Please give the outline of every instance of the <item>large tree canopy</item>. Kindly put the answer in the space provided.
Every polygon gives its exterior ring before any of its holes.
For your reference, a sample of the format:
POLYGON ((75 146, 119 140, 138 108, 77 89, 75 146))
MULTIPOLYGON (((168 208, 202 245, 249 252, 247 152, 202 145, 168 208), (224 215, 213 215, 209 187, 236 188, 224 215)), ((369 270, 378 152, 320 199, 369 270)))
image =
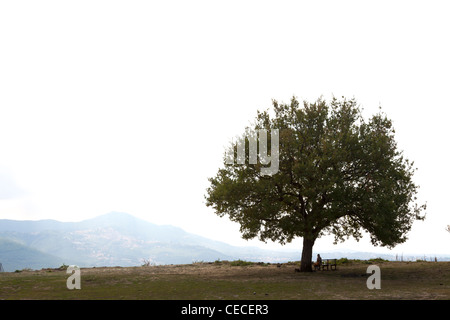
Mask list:
MULTIPOLYGON (((425 206, 416 204, 417 185, 412 180, 415 169, 412 163, 398 150, 391 121, 380 111, 368 120, 364 119, 355 99, 333 99, 328 103, 321 98, 312 104, 305 101, 302 105, 293 97, 289 104, 283 104, 273 101, 274 117, 268 111, 258 112, 253 128, 246 128, 246 137, 262 129, 269 131, 279 129, 279 170, 271 176, 261 174, 261 168, 267 165, 259 161, 255 164, 243 164, 231 163, 224 158, 224 166, 218 170, 217 175, 209 179, 211 186, 207 189, 206 204, 212 207, 219 216, 226 216, 240 224, 243 238, 248 239, 256 237, 263 241, 270 239, 284 244, 297 237, 303 238, 301 271, 311 271, 312 250, 315 240, 325 234, 333 234, 336 241, 342 241, 351 236, 360 240, 363 229, 368 232, 374 245, 393 247, 407 239, 406 235, 415 219, 424 219, 423 213, 425 206)), ((237 147, 230 145, 231 151, 237 155, 237 147)), ((271 142, 269 133, 267 143, 270 149, 271 142)), ((248 156, 249 146, 248 140, 246 146, 248 156)))

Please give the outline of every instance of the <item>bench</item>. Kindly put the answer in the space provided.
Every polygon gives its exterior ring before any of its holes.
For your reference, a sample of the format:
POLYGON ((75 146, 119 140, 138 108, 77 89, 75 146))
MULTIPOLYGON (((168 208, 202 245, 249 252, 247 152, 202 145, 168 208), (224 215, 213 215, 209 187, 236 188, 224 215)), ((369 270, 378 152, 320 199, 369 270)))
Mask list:
POLYGON ((336 259, 322 259, 322 264, 318 266, 314 265, 315 262, 312 262, 315 270, 325 270, 326 267, 326 270, 329 270, 330 267, 332 271, 333 270, 336 270, 337 263, 336 259), (334 269, 333 268, 334 266, 334 269))

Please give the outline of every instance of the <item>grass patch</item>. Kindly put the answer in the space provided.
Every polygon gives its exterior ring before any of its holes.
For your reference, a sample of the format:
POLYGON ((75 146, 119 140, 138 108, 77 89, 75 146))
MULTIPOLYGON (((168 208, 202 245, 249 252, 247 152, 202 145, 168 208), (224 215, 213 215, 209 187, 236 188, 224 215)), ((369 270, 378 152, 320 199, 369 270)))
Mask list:
POLYGON ((376 259, 365 261, 351 260, 344 258, 340 260, 336 271, 319 271, 308 273, 298 273, 293 271, 299 264, 288 263, 282 264, 267 264, 242 260, 230 261, 218 261, 206 263, 195 263, 188 265, 177 265, 115 268, 81 268, 81 290, 67 290, 66 281, 69 276, 64 270, 57 269, 33 271, 24 269, 20 273, 8 272, 0 273, 0 299, 189 299, 200 300, 204 299, 217 300, 255 299, 259 300, 270 299, 391 299, 450 299, 450 262, 388 262, 376 259), (381 270, 381 290, 369 290, 366 285, 368 264, 379 263, 381 270))

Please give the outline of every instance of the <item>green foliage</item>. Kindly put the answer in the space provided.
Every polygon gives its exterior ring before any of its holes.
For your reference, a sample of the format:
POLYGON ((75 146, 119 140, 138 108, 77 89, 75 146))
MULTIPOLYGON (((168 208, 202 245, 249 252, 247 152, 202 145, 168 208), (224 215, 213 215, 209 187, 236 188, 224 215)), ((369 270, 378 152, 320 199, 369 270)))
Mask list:
POLYGON ((380 258, 374 258, 366 260, 356 259, 341 258, 336 260, 337 265, 350 265, 355 263, 368 264, 385 263, 390 261, 380 258))
POLYGON ((224 163, 215 176, 209 179, 210 185, 207 190, 206 205, 212 207, 220 217, 226 216, 240 224, 243 238, 248 239, 256 237, 263 241, 271 240, 286 243, 297 237, 308 239, 311 247, 317 238, 325 234, 333 234, 336 242, 352 237, 360 239, 364 229, 370 234, 372 244, 391 247, 404 242, 413 222, 424 218, 425 205, 415 204, 418 186, 412 180, 415 170, 412 163, 397 149, 392 122, 381 111, 367 120, 363 118, 355 99, 334 99, 328 104, 322 98, 313 103, 306 102, 302 105, 293 97, 290 104, 281 104, 273 100, 274 117, 270 116, 268 111, 258 112, 253 128, 247 128, 246 132, 255 132, 259 129, 279 129, 279 172, 271 176, 261 176, 261 163, 241 165, 224 163))
POLYGON ((230 262, 230 266, 243 266, 254 265, 255 263, 253 262, 241 260, 240 259, 238 260, 232 261, 230 262))
POLYGON ((339 258, 341 259, 337 259, 336 262, 337 265, 343 265, 351 263, 351 262, 352 261, 347 258, 339 258))
POLYGON ((239 266, 259 265, 260 266, 269 266, 270 264, 271 263, 259 262, 254 262, 242 260, 240 259, 232 261, 218 259, 213 262, 208 263, 210 264, 219 265, 239 266))
POLYGON ((383 259, 378 257, 378 258, 369 259, 368 261, 371 263, 376 263, 389 262, 389 260, 383 259))

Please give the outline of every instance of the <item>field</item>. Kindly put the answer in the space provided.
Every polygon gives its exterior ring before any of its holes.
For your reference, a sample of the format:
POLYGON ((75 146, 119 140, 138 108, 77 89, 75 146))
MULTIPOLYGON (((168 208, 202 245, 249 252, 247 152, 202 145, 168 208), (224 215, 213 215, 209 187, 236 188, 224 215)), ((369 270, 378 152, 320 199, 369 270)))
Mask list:
POLYGON ((11 273, 0 273, 0 299, 156 299, 233 300, 246 299, 269 300, 324 299, 436 299, 450 300, 450 262, 421 262, 349 261, 338 266, 336 271, 318 271, 310 273, 293 272, 299 263, 272 264, 218 261, 210 263, 195 263, 187 265, 87 268, 81 268, 81 290, 69 290, 66 286, 66 280, 70 275, 64 270, 53 269, 27 270, 11 273), (369 290, 365 284, 369 276, 366 272, 370 264, 379 265, 381 272, 381 289, 369 290))

